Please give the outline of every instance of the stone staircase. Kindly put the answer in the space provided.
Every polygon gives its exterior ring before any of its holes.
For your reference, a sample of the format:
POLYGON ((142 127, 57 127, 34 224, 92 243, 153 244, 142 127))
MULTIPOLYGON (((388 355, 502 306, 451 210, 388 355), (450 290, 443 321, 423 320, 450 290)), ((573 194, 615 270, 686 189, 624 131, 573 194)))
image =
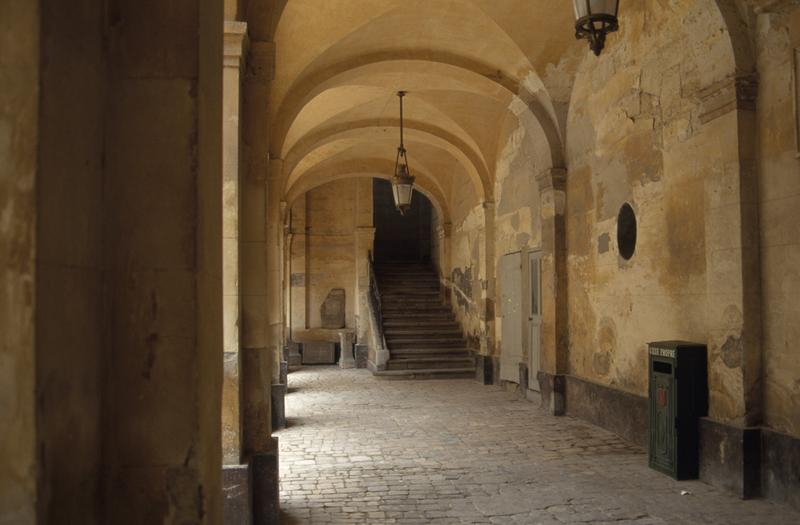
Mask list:
POLYGON ((418 263, 385 263, 376 265, 375 271, 381 297, 384 334, 390 354, 387 369, 376 373, 378 377, 389 379, 418 379, 473 378, 475 374, 475 361, 467 348, 461 329, 449 307, 442 304, 440 296, 440 287, 437 273, 431 266, 418 263))

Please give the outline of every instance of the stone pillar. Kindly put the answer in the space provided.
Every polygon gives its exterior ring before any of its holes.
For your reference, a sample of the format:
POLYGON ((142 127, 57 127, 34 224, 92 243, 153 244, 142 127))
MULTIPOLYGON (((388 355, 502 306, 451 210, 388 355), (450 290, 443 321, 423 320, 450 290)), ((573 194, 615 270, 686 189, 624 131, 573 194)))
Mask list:
POLYGON ((107 24, 104 43, 108 67, 105 104, 103 200, 104 310, 107 355, 103 454, 108 484, 105 493, 106 522, 122 525, 140 523, 218 523, 222 521, 221 488, 222 294, 222 67, 222 3, 193 1, 151 2, 120 0, 113 3, 113 23, 107 24))
POLYGON ((353 351, 354 337, 353 331, 339 331, 340 349, 340 353, 339 368, 346 369, 355 368, 355 360, 353 351))
POLYGON ((495 310, 496 292, 495 269, 495 230, 494 226, 495 218, 495 203, 486 200, 483 204, 484 214, 484 250, 480 263, 483 268, 484 279, 481 294, 482 306, 480 310, 481 329, 480 354, 485 355, 494 355, 496 351, 495 346, 496 339, 495 328, 495 310))
POLYGON ((760 260, 758 214, 758 185, 755 101, 757 84, 753 77, 729 78, 700 92, 703 108, 700 118, 709 137, 717 137, 717 145, 721 155, 719 168, 706 177, 705 221, 708 323, 709 329, 709 416, 719 421, 733 423, 738 426, 760 425, 762 415, 760 281, 760 260))
POLYGON ((564 375, 568 367, 567 343, 568 339, 566 277, 565 200, 566 170, 559 168, 551 168, 537 175, 540 203, 542 242, 541 277, 542 311, 540 371, 538 378, 544 406, 554 415, 563 415, 565 411, 565 384, 564 375))
MULTIPOLYGON (((290 288, 291 316, 289 320, 289 340, 294 341, 294 329, 302 330, 307 328, 307 289, 306 285, 307 279, 307 245, 308 241, 306 219, 306 194, 302 194, 295 202, 292 208, 290 226, 292 234, 290 253, 291 266, 288 278, 290 288)), ((290 359, 290 366, 300 366, 299 362, 293 364, 290 359)), ((298 350, 295 345, 293 350, 298 350)))
POLYGON ((223 229, 222 247, 223 251, 223 335, 224 363, 222 428, 223 450, 223 464, 236 465, 241 462, 241 422, 239 406, 240 394, 239 312, 240 308, 239 287, 239 208, 240 150, 239 146, 240 134, 239 119, 240 111, 240 75, 243 53, 246 48, 246 23, 226 21, 224 39, 223 78, 223 179, 222 187, 223 229))
POLYGON ((266 116, 269 111, 269 89, 274 73, 274 43, 251 40, 247 57, 248 67, 243 86, 243 150, 246 169, 240 185, 241 211, 240 236, 240 268, 241 324, 240 341, 242 357, 242 377, 243 455, 250 462, 252 470, 254 521, 257 525, 278 522, 277 464, 277 442, 271 436, 271 389, 274 360, 269 348, 268 331, 268 300, 267 235, 266 231, 269 128, 266 116))
POLYGON ((281 211, 282 207, 282 159, 271 159, 269 167, 269 176, 267 182, 267 213, 266 217, 267 253, 267 346, 273 361, 272 368, 272 383, 277 385, 280 381, 280 363, 282 359, 284 341, 282 316, 283 302, 281 273, 283 257, 283 224, 281 211))
POLYGON ((356 340, 360 343, 365 343, 367 340, 367 334, 369 326, 369 308, 368 304, 369 300, 369 253, 373 250, 375 233, 375 227, 360 226, 356 228, 355 243, 356 283, 356 301, 355 305, 356 331, 356 340))
MULTIPOLYGON (((45 451, 36 444, 42 431, 37 427, 36 412, 41 403, 36 394, 41 342, 35 333, 39 325, 35 309, 40 306, 35 297, 42 287, 36 266, 37 249, 41 250, 36 234, 37 225, 41 229, 37 200, 42 198, 38 169, 40 84, 45 91, 48 82, 40 80, 40 64, 47 69, 40 60, 40 2, 3 2, 0 6, 0 79, 0 129, 3 137, 0 141, 0 209, 3 217, 0 229, 0 315, 0 359, 3 372, 0 390, 3 407, 0 414, 0 519, 12 523, 30 524, 47 522, 36 510, 44 495, 37 492, 37 475, 42 476, 42 469, 37 463, 45 451)), ((60 276, 72 292, 79 284, 91 281, 82 273, 64 280, 66 272, 77 272, 76 264, 71 262, 60 276)), ((61 165, 59 175, 73 175, 61 165)), ((45 41, 41 51, 47 57, 47 46, 45 41)), ((89 385, 81 385, 83 391, 91 392, 89 385)), ((71 310, 59 301, 60 310, 71 310)), ((82 166, 84 174, 90 172, 89 166, 82 166)), ((70 242, 70 253, 78 253, 70 242)), ((87 508, 89 519, 93 518, 93 512, 87 508)), ((61 199, 53 198, 52 203, 59 203, 61 199)), ((90 434, 87 427, 82 435, 90 434)))
POLYGON ((439 241, 439 268, 441 284, 442 284, 441 290, 443 302, 449 302, 452 286, 450 274, 451 272, 450 247, 452 228, 452 223, 448 222, 441 222, 437 228, 437 234, 439 241))

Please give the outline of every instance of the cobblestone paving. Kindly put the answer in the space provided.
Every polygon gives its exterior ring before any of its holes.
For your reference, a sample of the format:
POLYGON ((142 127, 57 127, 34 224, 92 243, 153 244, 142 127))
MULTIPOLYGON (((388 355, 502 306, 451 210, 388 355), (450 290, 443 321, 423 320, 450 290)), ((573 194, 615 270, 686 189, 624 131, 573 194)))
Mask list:
POLYGON ((643 451, 598 428, 569 417, 550 417, 533 404, 495 387, 487 387, 468 380, 422 381, 379 381, 363 370, 327 368, 309 368, 290 374, 287 401, 288 428, 277 433, 280 439, 281 499, 285 524, 336 523, 381 524, 562 524, 566 523, 631 524, 800 524, 800 515, 787 507, 764 501, 742 501, 699 482, 676 482, 649 469, 643 451))

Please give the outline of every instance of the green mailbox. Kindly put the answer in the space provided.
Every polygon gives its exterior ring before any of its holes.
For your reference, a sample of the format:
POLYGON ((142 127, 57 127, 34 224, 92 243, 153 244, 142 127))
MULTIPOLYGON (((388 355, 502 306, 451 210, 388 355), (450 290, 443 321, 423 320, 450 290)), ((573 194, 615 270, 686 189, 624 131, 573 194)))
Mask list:
POLYGON ((707 351, 705 345, 678 341, 665 341, 649 343, 649 464, 651 468, 667 474, 678 480, 698 478, 699 464, 699 438, 698 434, 699 418, 708 415, 707 351))

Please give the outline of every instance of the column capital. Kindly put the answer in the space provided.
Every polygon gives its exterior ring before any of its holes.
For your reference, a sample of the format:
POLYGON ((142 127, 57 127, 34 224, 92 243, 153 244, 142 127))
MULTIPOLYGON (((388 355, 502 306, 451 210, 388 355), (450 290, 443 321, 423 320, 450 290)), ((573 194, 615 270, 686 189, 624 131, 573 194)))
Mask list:
POLYGON ((274 80, 275 72, 275 42, 251 41, 248 49, 247 64, 247 71, 246 80, 258 83, 268 83, 274 80))
POLYGON ((374 239, 376 228, 367 226, 360 226, 356 228, 356 232, 357 236, 361 239, 366 238, 371 240, 374 239))
POLYGON ((246 51, 248 45, 247 30, 247 25, 245 22, 229 21, 224 21, 224 28, 223 66, 237 68, 241 67, 242 58, 246 51))
POLYGON ((536 175, 536 178, 540 191, 548 189, 559 191, 564 191, 566 184, 566 174, 567 172, 565 168, 549 168, 536 175))
POLYGON ((698 95, 702 105, 702 111, 700 115, 700 121, 704 124, 735 110, 746 111, 755 111, 758 91, 758 77, 754 74, 743 76, 732 76, 699 90, 698 95))

